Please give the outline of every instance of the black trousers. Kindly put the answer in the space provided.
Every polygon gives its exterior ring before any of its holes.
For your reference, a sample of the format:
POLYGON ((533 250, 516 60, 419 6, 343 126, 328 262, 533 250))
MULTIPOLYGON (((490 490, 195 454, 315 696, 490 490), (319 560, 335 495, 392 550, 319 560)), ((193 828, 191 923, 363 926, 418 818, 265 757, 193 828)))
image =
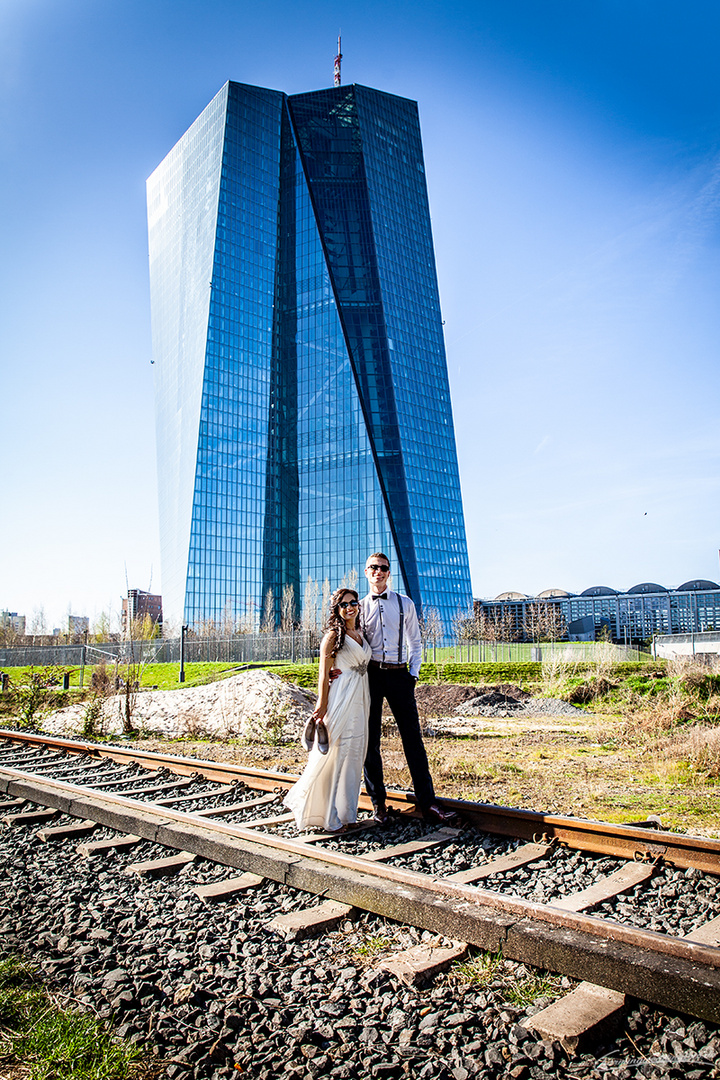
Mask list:
POLYGON ((375 807, 385 803, 386 796, 380 747, 383 701, 387 700, 399 730, 406 759, 412 779, 414 792, 420 809, 424 810, 436 800, 426 752, 423 742, 415 697, 415 680, 406 669, 381 669, 371 664, 368 669, 370 696, 370 708, 368 726, 368 747, 365 761, 364 774, 366 789, 375 807))

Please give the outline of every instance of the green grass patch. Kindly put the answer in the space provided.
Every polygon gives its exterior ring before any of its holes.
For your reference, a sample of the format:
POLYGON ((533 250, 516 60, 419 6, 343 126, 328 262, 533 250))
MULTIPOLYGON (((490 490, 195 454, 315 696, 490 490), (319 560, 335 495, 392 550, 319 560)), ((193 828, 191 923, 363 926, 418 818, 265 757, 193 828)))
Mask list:
POLYGON ((0 959, 0 1022, 3 1034, 3 1066, 22 1064, 30 1069, 26 1080, 114 1080, 140 1076, 138 1065, 141 1053, 139 1049, 114 1038, 107 1025, 90 1015, 80 1013, 67 1007, 61 999, 46 990, 31 967, 15 957, 0 959))
POLYGON ((271 668, 271 670, 285 680, 305 688, 312 689, 317 689, 319 667, 318 664, 280 664, 271 668))
POLYGON ((530 974, 525 978, 518 981, 504 990, 504 998, 517 1007, 525 1009, 542 998, 558 996, 562 990, 562 982, 560 977, 544 972, 530 974))
POLYGON ((365 959, 371 959, 389 950, 393 947, 393 942, 386 936, 382 934, 371 934, 363 942, 353 947, 353 951, 359 956, 365 959))
POLYGON ((624 687, 638 694, 648 698, 661 695, 667 693, 671 683, 670 678, 666 676, 658 678, 640 674, 634 674, 626 677, 624 681, 624 687))
MULTIPOLYGON (((145 689, 156 687, 164 690, 210 683, 251 668, 265 667, 273 669, 273 664, 244 664, 229 662, 194 662, 185 664, 185 684, 179 683, 180 663, 149 663, 140 669, 140 686, 145 689)), ((25 667, 5 667, 1 670, 10 676, 10 693, 15 688, 27 683, 33 674, 41 670, 46 671, 53 670, 49 668, 40 669, 27 666, 25 667)), ((70 691, 64 693, 69 704, 78 700, 80 667, 58 667, 57 671, 61 674, 68 671, 70 678, 70 691)), ((99 665, 85 665, 83 690, 87 691, 90 687, 93 673, 99 669, 99 665)), ((115 677, 115 664, 108 664, 105 669, 111 680, 115 677)), ((119 677, 124 679, 127 671, 127 664, 121 663, 118 668, 119 677)), ((64 694, 61 689, 56 694, 64 694)))
POLYGON ((501 953, 481 952, 468 959, 454 963, 448 973, 448 980, 451 984, 470 987, 484 987, 491 983, 503 973, 505 962, 501 953))

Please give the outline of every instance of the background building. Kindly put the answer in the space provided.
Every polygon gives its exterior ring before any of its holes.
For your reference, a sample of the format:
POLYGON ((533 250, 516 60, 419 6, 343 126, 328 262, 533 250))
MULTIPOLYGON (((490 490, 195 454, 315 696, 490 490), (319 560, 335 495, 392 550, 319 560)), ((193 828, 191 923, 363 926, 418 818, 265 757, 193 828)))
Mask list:
POLYGON ((0 612, 0 630, 5 634, 25 635, 26 617, 15 612, 4 610, 0 612))
POLYGON ((639 584, 624 592, 605 586, 594 586, 577 595, 560 589, 549 589, 533 597, 517 592, 505 592, 495 598, 475 601, 476 617, 484 618, 504 628, 511 639, 522 640, 532 638, 533 620, 537 621, 538 610, 556 611, 561 618, 555 620, 555 626, 564 623, 566 630, 559 636, 577 640, 593 640, 603 632, 615 643, 637 643, 650 640, 655 634, 700 633, 720 629, 720 585, 704 579, 693 579, 673 589, 649 581, 639 584))
POLYGON ((251 629, 269 606, 277 623, 290 586, 298 606, 312 606, 326 578, 333 589, 354 569, 361 577, 367 553, 384 549, 392 561, 395 587, 407 592, 419 606, 437 608, 448 630, 454 613, 471 607, 470 579, 417 107, 410 101, 357 85, 293 96, 229 81, 147 181, 163 586, 167 618, 188 623, 241 621, 251 629))
POLYGON ((162 596, 148 593, 141 590, 130 589, 126 598, 122 598, 121 626, 122 636, 125 638, 130 636, 130 631, 138 629, 149 618, 154 626, 163 626, 163 607, 162 596))
POLYGON ((88 632, 89 632, 89 617, 84 616, 68 615, 68 634, 71 636, 81 636, 88 632))

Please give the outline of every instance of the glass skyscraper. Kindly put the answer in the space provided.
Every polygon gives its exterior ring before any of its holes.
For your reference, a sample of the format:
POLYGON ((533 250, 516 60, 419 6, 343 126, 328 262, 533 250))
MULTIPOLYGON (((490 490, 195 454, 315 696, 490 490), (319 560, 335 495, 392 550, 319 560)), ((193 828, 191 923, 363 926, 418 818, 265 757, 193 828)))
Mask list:
POLYGON ((278 619, 283 590, 291 584, 299 609, 310 581, 337 587, 355 569, 360 579, 368 552, 384 550, 392 560, 394 588, 407 592, 421 609, 437 608, 448 630, 454 613, 470 608, 472 596, 417 107, 414 102, 354 84, 295 96, 229 81, 148 180, 149 250, 156 402, 164 618, 197 626, 207 620, 258 623, 270 591, 278 619))

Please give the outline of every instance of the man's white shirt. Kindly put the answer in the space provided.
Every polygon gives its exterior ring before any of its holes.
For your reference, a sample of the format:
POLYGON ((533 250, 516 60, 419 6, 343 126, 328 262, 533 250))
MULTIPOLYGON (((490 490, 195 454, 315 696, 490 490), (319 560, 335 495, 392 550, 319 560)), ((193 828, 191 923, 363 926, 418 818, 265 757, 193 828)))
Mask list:
POLYGON ((401 656, 398 657, 400 613, 397 593, 387 589, 387 599, 375 598, 369 593, 360 603, 362 615, 362 627, 364 635, 371 647, 373 660, 392 664, 407 663, 410 674, 417 678, 419 674, 422 658, 421 638, 415 605, 409 597, 402 595, 403 620, 403 639, 401 656))

